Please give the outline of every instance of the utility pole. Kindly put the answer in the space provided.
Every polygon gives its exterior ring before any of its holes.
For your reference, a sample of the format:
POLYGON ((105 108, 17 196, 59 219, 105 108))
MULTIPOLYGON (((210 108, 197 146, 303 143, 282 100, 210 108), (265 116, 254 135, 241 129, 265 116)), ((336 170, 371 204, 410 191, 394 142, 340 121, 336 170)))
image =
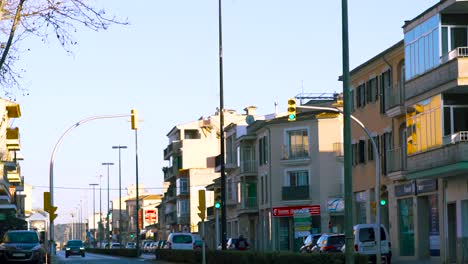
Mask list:
POLYGON ((119 229, 118 238, 118 242, 121 243, 121 236, 122 230, 121 226, 122 222, 122 217, 121 198, 121 149, 125 149, 128 147, 119 145, 117 146, 112 146, 113 149, 118 149, 119 155, 119 216, 118 227, 119 225, 118 231, 119 229))
POLYGON ((99 248, 103 247, 102 246, 102 189, 101 180, 103 176, 101 175, 99 175, 99 181, 100 179, 99 187, 100 199, 99 201, 100 207, 98 228, 99 232, 99 248))
POLYGON ((345 194, 345 243, 346 247, 345 258, 347 264, 354 264, 354 238, 353 231, 352 188, 352 162, 351 157, 352 153, 351 144, 351 100, 349 88, 349 62, 348 17, 348 7, 347 0, 342 0, 342 42, 343 86, 344 120, 343 136, 344 138, 344 182, 345 186, 344 190, 345 194))
POLYGON ((110 208, 110 198, 109 194, 110 190, 109 185, 109 170, 111 165, 114 165, 114 163, 108 162, 104 162, 106 163, 102 163, 102 165, 107 166, 107 215, 106 222, 107 238, 109 249, 110 247, 110 228, 109 224, 110 218, 109 220, 110 208))
POLYGON ((222 250, 226 250, 226 238, 227 240, 226 227, 227 222, 226 219, 226 184, 225 167, 225 163, 224 130, 224 111, 223 78, 223 69, 222 36, 222 13, 221 0, 219 0, 219 52, 220 86, 220 148, 221 183, 221 236, 222 250))
MULTIPOLYGON (((93 187, 93 234, 92 232, 94 240, 96 240, 96 229, 95 222, 96 224, 95 217, 95 187, 99 184, 93 183, 95 184, 88 184, 93 187)), ((93 246, 95 246, 94 244, 93 246)))

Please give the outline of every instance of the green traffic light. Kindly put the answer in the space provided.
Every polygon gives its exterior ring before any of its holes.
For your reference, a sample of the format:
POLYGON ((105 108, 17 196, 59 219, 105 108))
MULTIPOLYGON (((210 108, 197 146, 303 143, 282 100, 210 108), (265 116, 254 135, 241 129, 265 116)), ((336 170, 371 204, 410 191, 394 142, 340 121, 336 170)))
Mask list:
POLYGON ((295 120, 296 118, 297 117, 293 114, 289 114, 289 120, 295 120))
POLYGON ((215 203, 215 208, 218 209, 222 206, 221 205, 220 203, 215 203))
POLYGON ((384 199, 381 199, 380 201, 380 205, 385 206, 387 203, 388 202, 384 199))

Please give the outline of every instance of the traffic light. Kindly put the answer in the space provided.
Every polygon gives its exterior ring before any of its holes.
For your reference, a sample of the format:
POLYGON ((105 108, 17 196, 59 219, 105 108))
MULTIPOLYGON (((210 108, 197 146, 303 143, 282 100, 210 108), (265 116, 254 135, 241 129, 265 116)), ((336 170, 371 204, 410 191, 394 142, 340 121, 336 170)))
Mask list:
POLYGON ((57 216, 57 214, 55 213, 57 209, 57 207, 50 207, 48 213, 49 211, 49 218, 50 222, 54 221, 54 220, 57 216))
POLYGON ((296 100, 294 98, 290 98, 288 101, 288 121, 296 121, 296 100))
POLYGON ((388 193, 387 186, 385 185, 381 185, 380 190, 380 205, 382 206, 386 206, 388 203, 388 193))
POLYGON ((376 215, 376 203, 375 201, 371 201, 370 203, 371 207, 371 213, 372 215, 376 215))
POLYGON ((138 130, 138 111, 136 109, 132 109, 131 112, 131 126, 132 130, 138 130))
POLYGON ((202 221, 204 220, 206 216, 205 212, 206 208, 205 197, 205 190, 199 190, 198 193, 198 197, 199 203, 198 207, 199 211, 198 215, 202 220, 202 221))
POLYGON ((48 212, 51 206, 50 192, 44 192, 43 195, 43 201, 44 199, 43 204, 44 204, 43 207, 44 211, 48 212))
POLYGON ((214 191, 214 197, 215 205, 214 205, 216 209, 222 208, 221 207, 221 200, 222 202, 221 193, 221 189, 220 187, 216 187, 214 191))
POLYGON ((133 239, 134 238, 134 234, 130 234, 130 238, 133 239))

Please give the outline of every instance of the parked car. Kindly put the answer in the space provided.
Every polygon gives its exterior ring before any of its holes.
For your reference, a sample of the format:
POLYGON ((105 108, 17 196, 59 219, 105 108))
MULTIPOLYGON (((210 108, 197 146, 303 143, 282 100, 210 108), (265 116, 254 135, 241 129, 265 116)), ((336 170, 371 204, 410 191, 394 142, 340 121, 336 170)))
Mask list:
POLYGON ((118 249, 122 248, 122 245, 119 243, 111 243, 111 247, 109 248, 114 249, 118 249))
POLYGON ((135 249, 136 247, 136 243, 134 242, 127 242, 126 246, 125 247, 125 248, 130 249, 135 249))
POLYGON ((70 240, 66 243, 65 248, 65 257, 67 258, 71 255, 80 255, 83 257, 85 257, 85 250, 84 246, 83 241, 79 240, 70 240))
POLYGON ((201 241, 201 237, 197 234, 187 233, 170 233, 168 237, 165 247, 167 249, 176 249, 191 250, 196 248, 196 241, 201 241))
POLYGON ((303 245, 300 249, 300 253, 310 253, 312 252, 312 248, 316 245, 318 240, 321 236, 323 234, 309 234, 304 241, 303 245))
POLYGON ((154 253, 158 243, 157 241, 154 241, 150 243, 149 247, 149 251, 150 253, 154 253))
POLYGON ((318 240, 315 246, 313 246, 312 251, 313 252, 323 253, 342 252, 342 248, 345 244, 345 235, 341 234, 322 234, 318 240))
POLYGON ((165 240, 159 240, 157 245, 157 249, 164 249, 165 246, 167 241, 165 240))
POLYGON ((9 261, 13 261, 23 263, 27 261, 35 263, 45 263, 46 252, 43 245, 43 241, 40 241, 38 234, 34 231, 24 230, 18 230, 12 231, 12 230, 5 233, 2 240, 0 244, 0 263, 8 263, 9 261))
MULTIPOLYGON (((358 224, 353 227, 355 240, 354 243, 354 248, 355 252, 362 254, 369 255, 370 260, 374 263, 376 262, 377 245, 375 239, 376 224, 358 224)), ((392 256, 391 245, 390 239, 387 231, 384 225, 381 225, 380 229, 381 249, 381 253, 382 257, 386 259, 386 263, 390 264, 392 256)))

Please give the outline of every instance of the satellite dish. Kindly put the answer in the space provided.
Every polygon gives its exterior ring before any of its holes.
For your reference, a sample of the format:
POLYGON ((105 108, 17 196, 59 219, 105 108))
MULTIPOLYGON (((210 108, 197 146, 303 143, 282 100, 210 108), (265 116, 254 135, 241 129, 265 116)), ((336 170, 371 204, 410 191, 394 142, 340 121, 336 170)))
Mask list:
POLYGON ((250 125, 255 122, 255 120, 254 116, 250 115, 249 114, 246 118, 246 122, 249 126, 250 125))

